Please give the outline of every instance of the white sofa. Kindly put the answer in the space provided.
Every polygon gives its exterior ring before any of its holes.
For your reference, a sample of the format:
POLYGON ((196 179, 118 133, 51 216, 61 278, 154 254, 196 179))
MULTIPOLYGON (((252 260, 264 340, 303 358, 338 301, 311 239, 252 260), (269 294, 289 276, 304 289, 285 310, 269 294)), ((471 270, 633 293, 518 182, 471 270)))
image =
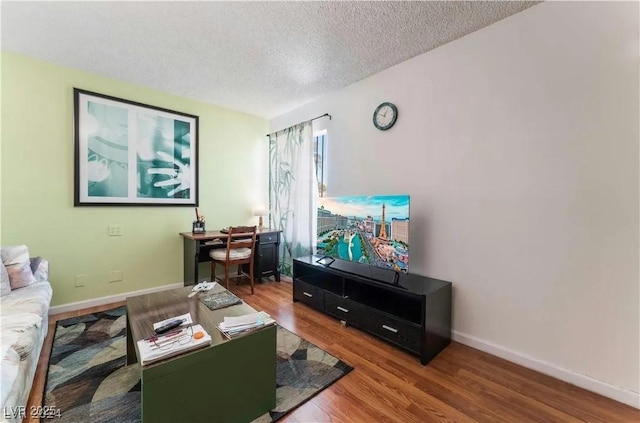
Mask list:
MULTIPOLYGON (((52 295, 52 289, 48 280, 49 270, 48 261, 41 259, 31 259, 33 273, 37 281, 25 287, 14 289, 7 295, 0 297, 0 345, 2 356, 0 364, 0 409, 2 413, 0 417, 0 422, 21 422, 20 407, 25 407, 31 389, 40 354, 48 328, 48 316, 52 295)), ((30 410, 26 410, 27 416, 30 410)))

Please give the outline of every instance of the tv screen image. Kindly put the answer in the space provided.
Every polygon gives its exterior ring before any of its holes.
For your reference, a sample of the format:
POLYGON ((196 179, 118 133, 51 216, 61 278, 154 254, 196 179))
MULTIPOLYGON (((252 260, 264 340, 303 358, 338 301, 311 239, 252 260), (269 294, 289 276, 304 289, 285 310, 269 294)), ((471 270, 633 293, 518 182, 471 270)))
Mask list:
POLYGON ((409 263, 409 213, 410 197, 406 195, 380 195, 378 196, 360 196, 322 197, 318 199, 317 222, 317 254, 393 270, 399 272, 407 272, 409 263))

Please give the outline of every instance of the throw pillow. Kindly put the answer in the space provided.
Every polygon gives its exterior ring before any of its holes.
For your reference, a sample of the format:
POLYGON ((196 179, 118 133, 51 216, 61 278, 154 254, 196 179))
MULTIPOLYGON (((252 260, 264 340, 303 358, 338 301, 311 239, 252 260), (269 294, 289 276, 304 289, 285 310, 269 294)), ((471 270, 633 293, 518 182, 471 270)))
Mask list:
POLYGON ((49 272, 49 262, 41 257, 37 257, 33 258, 30 258, 31 264, 31 269, 36 281, 40 282, 48 280, 49 272))
POLYGON ((36 280, 31 270, 28 249, 26 245, 21 245, 19 246, 5 247, 1 249, 0 254, 2 261, 6 268, 9 278, 11 289, 16 289, 24 287, 36 282, 36 280))
POLYGON ((11 288, 8 274, 6 268, 2 262, 0 260, 0 297, 3 296, 7 295, 11 292, 11 288))
POLYGON ((30 267, 33 274, 35 275, 36 272, 42 261, 42 258, 40 257, 33 257, 35 258, 30 258, 30 267))

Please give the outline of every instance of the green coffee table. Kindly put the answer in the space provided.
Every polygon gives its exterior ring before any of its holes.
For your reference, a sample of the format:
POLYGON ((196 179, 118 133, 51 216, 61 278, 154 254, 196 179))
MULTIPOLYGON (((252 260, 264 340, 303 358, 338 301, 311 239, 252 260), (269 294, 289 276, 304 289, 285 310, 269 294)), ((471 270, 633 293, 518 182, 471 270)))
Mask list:
MULTIPOLYGON (((142 423, 175 422, 248 422, 267 412, 275 407, 276 375, 276 326, 271 326, 232 340, 227 339, 216 327, 227 316, 237 316, 257 311, 244 303, 213 311, 209 309, 198 299, 198 295, 188 298, 191 288, 187 287, 127 298, 127 365, 139 361, 136 341, 154 336, 152 323, 190 312, 195 324, 201 324, 212 338, 211 346, 189 352, 141 367, 142 423)), ((209 293, 225 290, 218 285, 209 293)))

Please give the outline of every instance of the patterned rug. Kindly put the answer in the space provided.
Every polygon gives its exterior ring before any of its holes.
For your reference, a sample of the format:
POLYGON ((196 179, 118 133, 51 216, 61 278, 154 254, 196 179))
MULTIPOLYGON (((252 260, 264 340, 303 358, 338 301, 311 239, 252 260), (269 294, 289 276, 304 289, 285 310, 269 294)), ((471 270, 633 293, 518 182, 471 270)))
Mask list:
MULTIPOLYGON (((126 329, 125 306, 111 310, 59 321, 56 327, 45 387, 43 406, 56 406, 61 412, 60 422, 102 422, 135 423, 140 422, 140 382, 138 365, 126 366, 126 329)), ((276 408, 254 421, 261 423, 274 422, 324 389, 354 368, 314 345, 278 325, 277 332, 276 408)))

